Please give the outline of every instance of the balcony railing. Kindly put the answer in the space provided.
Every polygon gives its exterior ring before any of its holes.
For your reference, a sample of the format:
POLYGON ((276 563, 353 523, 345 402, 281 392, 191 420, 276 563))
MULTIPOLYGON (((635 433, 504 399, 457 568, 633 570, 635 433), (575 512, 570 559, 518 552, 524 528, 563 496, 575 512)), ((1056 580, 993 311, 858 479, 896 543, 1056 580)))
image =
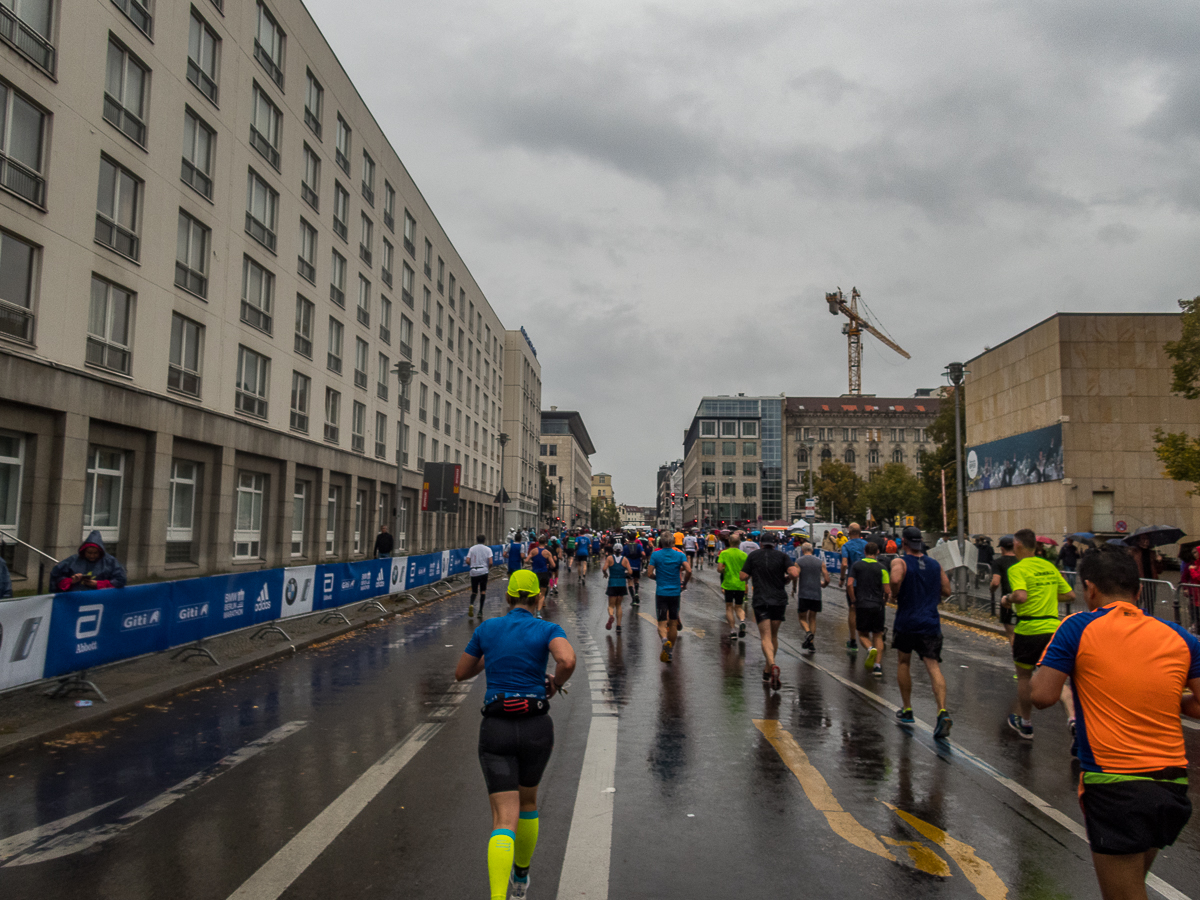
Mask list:
POLYGON ((306 433, 308 432, 308 422, 309 418, 307 414, 292 410, 290 414, 290 426, 292 429, 306 433))
POLYGON ((373 258, 372 250, 362 243, 360 243, 360 258, 369 266, 371 267, 373 258))
POLYGON ((399 348, 401 353, 405 358, 410 359, 412 358, 412 346, 402 341, 399 344, 399 348))
POLYGON ((338 166, 348 175, 350 170, 348 157, 343 152, 340 147, 335 149, 335 160, 338 166))
POLYGON ((272 316, 266 312, 245 300, 241 300, 241 320, 246 323, 269 334, 271 333, 273 321, 272 316))
POLYGON ((200 397, 201 378, 198 373, 189 371, 175 365, 170 365, 168 375, 168 388, 175 391, 195 397, 200 397))
POLYGON ((279 150, 272 145, 265 135, 258 131, 256 127, 251 124, 250 131, 250 143, 278 172, 280 169, 280 155, 279 150))
POLYGON ((208 199, 212 199, 212 179, 200 170, 190 161, 185 158, 182 161, 181 177, 184 182, 208 199))
POLYGON ((347 240, 348 228, 346 223, 335 216, 333 220, 333 230, 343 241, 347 240))
POLYGON ((391 270, 387 269, 381 269, 381 280, 389 287, 393 287, 393 276, 391 270))
POLYGON ((339 430, 338 426, 329 423, 325 423, 324 428, 324 440, 336 443, 339 437, 339 430))
POLYGON ((365 449, 365 439, 363 435, 359 434, 352 434, 352 452, 364 453, 365 449))
POLYGON ((416 256, 415 252, 416 248, 412 240, 407 237, 404 237, 403 242, 404 248, 415 261, 416 256))
POLYGON ((249 235, 273 253, 275 252, 276 246, 276 236, 274 232, 263 223, 254 217, 251 213, 247 212, 245 230, 249 235))
POLYGON ((114 0, 116 6, 121 9, 134 25, 146 35, 150 37, 152 19, 146 6, 137 0, 114 0))
POLYGON ((322 127, 320 122, 312 111, 306 106, 304 113, 304 120, 306 124, 320 140, 322 132, 322 127))
POLYGON ((341 374, 342 370, 342 358, 331 353, 327 353, 327 368, 337 374, 341 374))
POLYGON ((276 84, 281 88, 283 87, 283 73, 279 66, 264 47, 256 39, 254 42, 254 55, 256 59, 276 84))
POLYGON ((96 219, 95 237, 96 241, 135 261, 139 260, 140 244, 140 238, 131 231, 117 224, 103 215, 98 213, 96 219))
POLYGON ((266 399, 243 391, 236 391, 235 408, 238 410, 260 418, 266 418, 268 408, 266 399))
POLYGON ((390 329, 381 325, 380 330, 380 339, 385 343, 390 344, 390 329))
POLYGON ((375 441, 375 457, 382 459, 386 459, 387 454, 386 451, 386 443, 381 441, 375 441))
POLYGON ((427 261, 423 267, 425 278, 432 278, 432 271, 431 266, 427 261))
POLYGON ((414 299, 412 293, 406 289, 402 289, 401 296, 404 303, 410 308, 414 308, 414 299))
POLYGON ((364 198, 370 206, 374 207, 374 190, 364 181, 361 185, 363 199, 364 198))
POLYGON ((298 256, 298 274, 306 280, 314 284, 316 275, 315 265, 305 259, 301 256, 298 256))
POLYGON ((296 333, 294 337, 294 348, 295 352, 307 358, 312 359, 312 343, 311 339, 300 333, 296 333))
POLYGON ((19 197, 41 208, 45 207, 45 180, 42 175, 4 154, 0 154, 0 186, 19 197))
POLYGON ((356 369, 354 371, 354 385, 363 389, 367 389, 367 372, 356 369))
POLYGON ((201 69, 194 61, 188 58, 187 77, 189 81, 195 85, 206 98, 216 104, 218 96, 218 86, 214 79, 201 69))
POLYGON ((0 39, 11 45, 22 55, 52 77, 55 71, 55 48, 49 41, 25 23, 7 6, 0 4, 0 39))
POLYGON ((385 211, 383 215, 383 220, 387 228, 394 233, 394 224, 395 222, 393 212, 385 211))
POLYGON ((103 117, 134 141, 140 145, 145 145, 146 126, 138 116, 127 110, 115 99, 106 93, 104 98, 103 117))
POLYGON ((5 335, 32 344, 34 322, 35 318, 31 311, 0 299, 0 335, 5 335))
POLYGON ((389 392, 389 388, 387 384, 381 383, 377 383, 377 395, 379 399, 386 401, 388 400, 389 392))
POLYGON ((313 188, 305 182, 302 182, 302 199, 311 206, 314 210, 319 211, 319 196, 313 188))
POLYGON ((191 269, 182 262, 177 261, 175 267, 175 284, 185 290, 202 297, 206 297, 207 291, 207 278, 203 274, 191 269))
POLYGON ((344 291, 331 283, 330 292, 330 299, 337 305, 344 308, 345 302, 344 291))

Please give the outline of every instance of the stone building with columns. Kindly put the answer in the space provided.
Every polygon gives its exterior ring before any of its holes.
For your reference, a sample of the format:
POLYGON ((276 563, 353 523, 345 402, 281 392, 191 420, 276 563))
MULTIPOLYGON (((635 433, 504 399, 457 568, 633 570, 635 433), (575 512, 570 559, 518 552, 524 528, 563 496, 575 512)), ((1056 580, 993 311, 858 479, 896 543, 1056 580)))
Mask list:
POLYGON ((383 521, 398 529, 398 551, 433 550, 432 516, 417 509, 423 466, 432 460, 462 465, 461 513, 448 517, 445 543, 461 547, 481 531, 497 539, 505 328, 301 1, 143 5, 80 0, 56 4, 52 30, 35 19, 41 3, 16 7, 20 40, 0 39, 0 93, 13 110, 0 147, 0 531, 19 591, 36 583, 37 559, 12 536, 58 559, 74 552, 85 534, 98 528, 136 581, 367 557, 383 521), (401 359, 412 363, 413 379, 403 399, 392 369, 401 359))

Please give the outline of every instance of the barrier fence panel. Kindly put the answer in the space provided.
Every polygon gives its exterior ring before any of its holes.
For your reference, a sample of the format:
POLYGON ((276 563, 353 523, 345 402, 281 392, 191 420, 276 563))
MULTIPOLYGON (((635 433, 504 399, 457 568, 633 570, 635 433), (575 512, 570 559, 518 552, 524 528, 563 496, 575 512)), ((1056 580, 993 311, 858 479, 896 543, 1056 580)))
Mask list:
POLYGON ((49 642, 54 595, 49 594, 11 600, 0 601, 0 690, 42 679, 49 642))
POLYGON ((1193 633, 1200 633, 1200 585, 1194 584, 1180 584, 1177 590, 1177 596, 1179 601, 1180 613, 1179 623, 1193 633))

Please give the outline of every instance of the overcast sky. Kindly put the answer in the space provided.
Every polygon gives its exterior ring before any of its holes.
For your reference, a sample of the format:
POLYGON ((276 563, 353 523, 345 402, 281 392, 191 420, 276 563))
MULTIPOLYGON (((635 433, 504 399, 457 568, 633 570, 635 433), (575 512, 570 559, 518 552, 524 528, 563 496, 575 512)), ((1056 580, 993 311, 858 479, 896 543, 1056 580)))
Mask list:
POLYGON ((824 291, 856 285, 881 326, 914 357, 909 362, 864 336, 863 391, 900 397, 939 384, 946 362, 971 357, 1057 311, 1168 311, 1200 291, 1200 21, 1194 1, 1065 0, 842 2, 437 0, 307 0, 308 7, 506 327, 526 326, 542 363, 543 405, 580 410, 597 449, 592 470, 612 473, 618 502, 651 504, 658 464, 682 456, 682 438, 701 396, 720 393, 837 395, 847 390, 845 337, 823 302, 824 291))

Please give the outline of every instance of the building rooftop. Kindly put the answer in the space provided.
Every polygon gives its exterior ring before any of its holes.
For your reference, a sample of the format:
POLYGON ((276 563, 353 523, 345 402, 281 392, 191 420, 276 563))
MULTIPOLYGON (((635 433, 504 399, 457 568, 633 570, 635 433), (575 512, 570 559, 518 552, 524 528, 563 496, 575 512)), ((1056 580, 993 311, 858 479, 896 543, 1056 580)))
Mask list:
POLYGON ((553 409, 541 411, 542 434, 571 434, 581 446, 587 456, 594 455, 596 451, 579 412, 553 409))
POLYGON ((829 412, 849 414, 872 414, 882 412, 902 412, 937 413, 940 408, 940 398, 927 396, 899 398, 861 397, 845 396, 841 397, 786 397, 786 413, 815 412, 829 412))

